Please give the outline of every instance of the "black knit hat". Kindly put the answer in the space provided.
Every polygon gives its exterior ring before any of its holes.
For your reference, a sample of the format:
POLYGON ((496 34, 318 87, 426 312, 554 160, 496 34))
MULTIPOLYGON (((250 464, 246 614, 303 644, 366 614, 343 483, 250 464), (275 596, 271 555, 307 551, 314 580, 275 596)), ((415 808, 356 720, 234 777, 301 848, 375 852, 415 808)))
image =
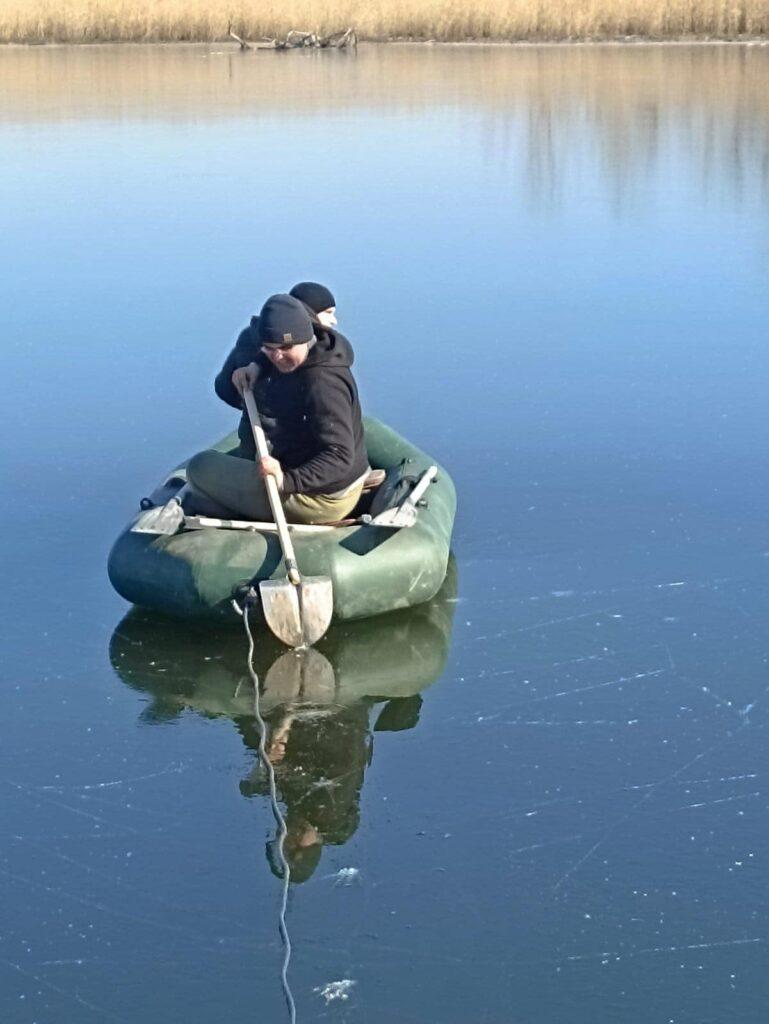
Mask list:
POLYGON ((331 290, 320 284, 313 282, 300 282, 291 289, 290 294, 305 304, 317 314, 337 305, 331 290))
POLYGON ((314 339, 312 321, 302 302, 288 294, 276 294, 267 299, 260 313, 258 331, 260 344, 287 346, 308 343, 314 339))

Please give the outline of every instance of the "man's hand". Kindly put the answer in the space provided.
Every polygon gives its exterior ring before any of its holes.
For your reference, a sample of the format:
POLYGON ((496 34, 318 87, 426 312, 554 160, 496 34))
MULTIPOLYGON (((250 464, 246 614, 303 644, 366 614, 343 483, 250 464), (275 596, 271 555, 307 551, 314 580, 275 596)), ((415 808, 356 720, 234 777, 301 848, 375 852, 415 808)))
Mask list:
POLYGON ((248 391, 252 391, 258 377, 259 369, 255 362, 252 362, 246 366, 237 369, 233 372, 231 380, 233 385, 242 396, 248 391))
POLYGON ((268 476, 274 476, 278 486, 278 490, 282 490, 283 484, 283 474, 281 465, 276 459, 270 456, 265 456, 258 461, 258 468, 260 476, 263 480, 268 476))

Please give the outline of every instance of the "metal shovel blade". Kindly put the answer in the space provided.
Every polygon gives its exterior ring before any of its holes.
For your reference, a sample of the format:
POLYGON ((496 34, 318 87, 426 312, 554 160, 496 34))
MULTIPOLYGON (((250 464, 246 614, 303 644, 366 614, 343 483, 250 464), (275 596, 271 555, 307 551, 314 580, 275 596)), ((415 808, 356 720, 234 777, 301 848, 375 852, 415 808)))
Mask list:
POLYGON ((331 580, 327 577, 302 577, 301 583, 295 585, 286 580, 267 580, 259 582, 259 587, 265 619, 270 629, 278 638, 291 647, 311 646, 323 636, 329 627, 333 612, 333 593, 331 580))

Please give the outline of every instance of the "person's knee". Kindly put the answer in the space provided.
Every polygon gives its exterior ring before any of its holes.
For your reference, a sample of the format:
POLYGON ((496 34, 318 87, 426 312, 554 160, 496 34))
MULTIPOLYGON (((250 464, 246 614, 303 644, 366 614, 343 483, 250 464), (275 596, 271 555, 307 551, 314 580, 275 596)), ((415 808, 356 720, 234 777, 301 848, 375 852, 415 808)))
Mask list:
POLYGON ((187 481, 194 488, 206 491, 206 483, 210 480, 212 462, 216 461, 216 457, 219 453, 211 450, 207 450, 197 453, 192 457, 187 465, 187 481), (214 455, 214 459, 210 458, 214 455))

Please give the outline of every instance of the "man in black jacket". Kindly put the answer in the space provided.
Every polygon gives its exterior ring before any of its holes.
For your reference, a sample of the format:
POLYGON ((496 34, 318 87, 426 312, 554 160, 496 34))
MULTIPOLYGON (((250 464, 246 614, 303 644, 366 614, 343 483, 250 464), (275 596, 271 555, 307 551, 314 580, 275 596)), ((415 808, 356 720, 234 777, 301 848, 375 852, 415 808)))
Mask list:
POLYGON ((273 295, 240 336, 214 383, 218 396, 233 407, 241 408, 243 391, 253 390, 272 455, 254 463, 254 439, 245 414, 239 426, 240 447, 233 455, 208 450, 193 457, 187 468, 192 507, 202 512, 259 520, 271 519, 263 477, 275 476, 289 521, 311 523, 336 521, 348 515, 358 502, 368 469, 357 388, 350 369, 355 358, 349 342, 337 331, 312 322, 304 304, 290 295, 273 295))
POLYGON ((330 290, 317 282, 300 282, 293 286, 289 293, 293 297, 298 298, 308 309, 313 320, 326 327, 333 327, 337 326, 336 311, 336 301, 330 290))

